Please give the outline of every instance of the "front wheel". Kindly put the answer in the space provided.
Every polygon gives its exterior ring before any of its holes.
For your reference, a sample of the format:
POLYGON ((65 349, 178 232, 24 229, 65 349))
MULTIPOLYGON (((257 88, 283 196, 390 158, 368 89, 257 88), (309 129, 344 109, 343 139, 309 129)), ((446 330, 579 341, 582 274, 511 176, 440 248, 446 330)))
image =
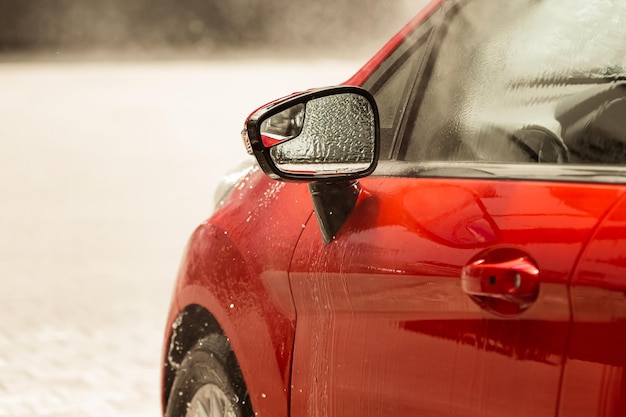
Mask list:
POLYGON ((252 416, 252 411, 242 377, 227 339, 223 335, 213 334, 200 340, 187 354, 175 376, 166 409, 165 417, 247 417, 252 416))

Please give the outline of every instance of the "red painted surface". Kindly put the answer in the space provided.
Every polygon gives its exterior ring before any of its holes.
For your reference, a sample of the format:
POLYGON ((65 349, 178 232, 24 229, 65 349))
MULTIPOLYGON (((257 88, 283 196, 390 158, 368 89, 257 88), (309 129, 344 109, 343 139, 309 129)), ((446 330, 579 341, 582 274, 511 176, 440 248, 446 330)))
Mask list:
POLYGON ((557 412, 562 365, 567 355, 561 415, 622 415, 597 411, 601 407, 621 411, 625 396, 621 394, 623 364, 624 285, 621 274, 626 263, 617 243, 626 227, 625 204, 620 204, 598 232, 595 226, 625 190, 623 186, 458 180, 372 178, 361 180, 365 193, 334 242, 324 246, 305 185, 273 182, 257 170, 239 185, 231 201, 194 234, 181 270, 171 321, 185 304, 202 304, 216 316, 230 339, 241 366, 258 415, 287 415, 290 400, 292 415, 336 416, 423 413, 454 416, 553 415, 557 412), (462 267, 492 248, 515 249, 533 259, 541 275, 538 299, 522 314, 510 316, 494 314, 477 305, 462 289, 462 267), (567 348, 570 326, 570 305, 567 286, 583 246, 593 235, 595 240, 586 251, 574 281, 573 295, 575 324, 571 348, 567 348))
POLYGON ((582 256, 572 282, 573 323, 571 339, 566 360, 560 416, 626 416, 626 257, 626 199, 623 198, 611 211, 600 227, 595 233, 592 240, 582 256))
POLYGON ((316 222, 309 222, 295 253, 290 277, 297 315, 296 341, 293 370, 292 415, 334 416, 417 415, 457 416, 554 416, 557 412, 562 365, 567 347, 570 318, 568 285, 576 260, 601 217, 612 205, 625 188, 599 185, 563 185, 548 183, 384 178, 361 180, 368 197, 361 201, 334 242, 323 246, 316 222), (516 249, 535 261, 539 271, 539 295, 523 314, 504 316, 486 311, 464 294, 461 283, 462 268, 476 256, 493 249, 516 249))
POLYGON ((497 248, 481 253, 473 258, 463 269, 461 279, 463 291, 483 308, 496 314, 507 315, 519 314, 532 306, 538 296, 540 284, 540 275, 536 262, 528 257, 524 252, 518 249, 504 248, 497 248))

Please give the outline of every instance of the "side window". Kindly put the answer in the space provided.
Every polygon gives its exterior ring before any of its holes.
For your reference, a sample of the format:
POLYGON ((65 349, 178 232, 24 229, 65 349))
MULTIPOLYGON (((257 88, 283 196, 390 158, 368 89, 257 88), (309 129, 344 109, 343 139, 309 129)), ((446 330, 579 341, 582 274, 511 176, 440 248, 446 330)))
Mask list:
POLYGON ((626 2, 611 3, 600 0, 569 0, 566 8, 560 0, 495 2, 491 0, 460 1, 444 3, 443 17, 414 90, 395 140, 394 159, 410 162, 432 162, 545 163, 626 164, 626 126, 622 123, 626 105, 626 2))
POLYGON ((508 3, 504 5, 496 4, 489 0, 460 1, 453 7, 447 7, 426 64, 427 69, 422 76, 406 116, 406 125, 396 159, 414 162, 445 161, 530 162, 528 154, 506 137, 510 134, 509 121, 504 121, 508 126, 499 126, 495 124, 504 120, 506 103, 501 103, 492 108, 492 104, 502 99, 503 88, 498 92, 494 86, 502 76, 503 55, 508 53, 506 44, 510 38, 515 19, 527 12, 530 7, 526 1, 508 3), (485 26, 481 21, 494 22, 485 26))

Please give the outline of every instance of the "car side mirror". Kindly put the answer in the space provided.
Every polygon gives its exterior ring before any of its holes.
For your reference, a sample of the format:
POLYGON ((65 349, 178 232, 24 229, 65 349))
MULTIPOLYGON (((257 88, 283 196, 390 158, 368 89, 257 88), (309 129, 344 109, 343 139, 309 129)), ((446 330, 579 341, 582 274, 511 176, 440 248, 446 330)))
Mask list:
POLYGON ((377 165, 379 149, 379 127, 377 106, 371 94, 362 88, 349 86, 341 86, 314 90, 296 94, 271 103, 254 112, 247 120, 245 129, 242 133, 248 152, 255 156, 264 172, 273 179, 308 181, 322 180, 326 181, 349 180, 369 175, 377 165))

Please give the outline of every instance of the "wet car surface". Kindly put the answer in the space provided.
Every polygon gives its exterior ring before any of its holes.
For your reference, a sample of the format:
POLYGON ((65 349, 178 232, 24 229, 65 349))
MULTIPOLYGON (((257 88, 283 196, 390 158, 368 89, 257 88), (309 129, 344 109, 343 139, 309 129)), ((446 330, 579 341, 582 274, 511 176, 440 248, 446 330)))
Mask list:
POLYGON ((163 400, 166 415, 348 416, 353 415, 523 416, 624 415, 626 398, 621 390, 626 356, 622 352, 625 320, 626 171, 625 6, 611 2, 513 1, 505 4, 482 0, 432 2, 343 86, 306 90, 256 109, 245 122, 244 143, 258 161, 233 187, 216 212, 193 233, 182 262, 169 317, 164 354, 163 400))

